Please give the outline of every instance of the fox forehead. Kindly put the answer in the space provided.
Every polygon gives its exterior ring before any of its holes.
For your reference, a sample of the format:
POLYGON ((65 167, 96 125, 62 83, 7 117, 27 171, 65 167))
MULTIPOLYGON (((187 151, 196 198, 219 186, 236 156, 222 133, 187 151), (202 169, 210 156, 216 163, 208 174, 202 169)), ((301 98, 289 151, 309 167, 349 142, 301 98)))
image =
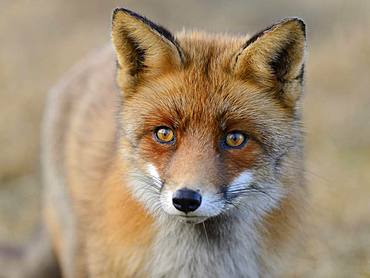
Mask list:
POLYGON ((255 90, 254 88, 225 75, 218 79, 205 80, 201 73, 194 73, 186 71, 171 74, 156 80, 152 83, 149 81, 137 91, 136 95, 130 100, 126 100, 125 107, 127 114, 131 116, 133 112, 136 116, 134 119, 140 119, 137 124, 144 123, 148 126, 160 124, 182 129, 186 129, 191 130, 208 127, 216 127, 223 130, 234 129, 246 127, 250 128, 254 121, 263 123, 265 114, 275 114, 284 113, 283 109, 263 92, 255 90))
MULTIPOLYGON (((152 82, 148 82, 138 90, 135 96, 125 101, 124 111, 122 115, 123 125, 130 137, 136 140, 146 133, 152 132, 154 128, 165 125, 189 134, 197 133, 198 137, 205 139, 207 134, 211 134, 215 137, 219 138, 223 132, 235 130, 244 131, 261 142, 270 145, 279 143, 274 143, 275 138, 279 140, 279 133, 284 130, 284 137, 289 136, 289 131, 292 127, 292 115, 282 107, 271 97, 267 93, 258 90, 244 82, 236 80, 224 73, 221 79, 204 79, 201 73, 195 74, 185 70, 181 72, 169 74, 152 82)), ((210 72, 209 77, 214 73, 210 72)))
POLYGON ((228 35, 216 34, 211 34, 200 32, 187 32, 185 31, 180 33, 176 36, 184 52, 186 58, 185 62, 192 71, 196 73, 202 73, 206 77, 210 72, 217 73, 230 72, 230 62, 248 37, 233 37, 228 35))

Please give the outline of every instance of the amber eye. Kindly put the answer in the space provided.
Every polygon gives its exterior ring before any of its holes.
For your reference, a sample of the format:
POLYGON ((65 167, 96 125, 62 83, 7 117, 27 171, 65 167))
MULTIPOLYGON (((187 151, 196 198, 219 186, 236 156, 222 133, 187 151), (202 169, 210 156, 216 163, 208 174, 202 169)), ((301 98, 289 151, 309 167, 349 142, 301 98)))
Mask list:
POLYGON ((236 148, 244 146, 244 145, 247 141, 247 136, 244 134, 240 132, 231 132, 227 134, 225 139, 225 143, 227 147, 236 148))
POLYGON ((175 136, 173 130, 167 127, 160 127, 156 129, 155 134, 157 141, 161 143, 170 143, 174 141, 175 136))

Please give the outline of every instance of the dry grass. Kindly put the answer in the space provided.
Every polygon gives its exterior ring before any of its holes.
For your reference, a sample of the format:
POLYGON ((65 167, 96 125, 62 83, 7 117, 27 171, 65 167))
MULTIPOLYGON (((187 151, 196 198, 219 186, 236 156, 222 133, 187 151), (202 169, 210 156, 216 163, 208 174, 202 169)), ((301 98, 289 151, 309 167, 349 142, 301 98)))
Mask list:
MULTIPOLYGON (((256 31, 282 17, 296 15, 304 18, 308 24, 309 36, 309 55, 307 71, 305 106, 305 116, 307 136, 307 178, 311 194, 307 197, 311 203, 310 228, 307 232, 307 248, 298 255, 299 262, 290 275, 309 277, 351 277, 370 276, 370 59, 370 1, 268 1, 183 1, 163 1, 159 4, 149 1, 125 1, 126 6, 143 13, 173 30, 178 30, 185 26, 214 31, 243 33, 256 31)), ((39 148, 39 130, 45 95, 49 87, 71 66, 91 49, 96 48, 109 40, 109 23, 111 9, 122 3, 106 1, 68 1, 54 0, 20 1, 3 0, 0 4, 0 138, 0 241, 24 241, 30 233, 38 216, 40 189, 38 158, 39 148)))

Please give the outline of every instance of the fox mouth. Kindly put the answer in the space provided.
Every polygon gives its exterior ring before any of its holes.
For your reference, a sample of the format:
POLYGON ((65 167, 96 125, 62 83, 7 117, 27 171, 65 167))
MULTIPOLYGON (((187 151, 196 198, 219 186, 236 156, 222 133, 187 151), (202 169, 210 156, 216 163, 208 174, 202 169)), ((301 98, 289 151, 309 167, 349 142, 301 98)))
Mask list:
POLYGON ((192 224, 199 224, 207 220, 210 217, 203 216, 185 215, 172 215, 172 217, 174 217, 180 221, 185 223, 192 224))

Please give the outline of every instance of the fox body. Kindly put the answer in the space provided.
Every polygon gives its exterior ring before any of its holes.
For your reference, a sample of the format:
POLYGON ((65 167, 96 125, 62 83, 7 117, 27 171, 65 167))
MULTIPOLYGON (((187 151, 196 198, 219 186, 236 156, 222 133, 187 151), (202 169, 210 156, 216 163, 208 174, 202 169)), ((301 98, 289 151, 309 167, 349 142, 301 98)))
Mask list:
POLYGON ((162 27, 128 10, 116 9, 113 16, 112 37, 114 52, 109 46, 94 54, 70 72, 52 92, 48 102, 43 133, 44 210, 45 222, 64 277, 258 277, 276 273, 277 260, 291 242, 304 197, 303 154, 300 101, 301 97, 305 46, 305 27, 302 21, 294 18, 281 21, 250 38, 208 34, 199 32, 182 32, 174 36, 162 27))

